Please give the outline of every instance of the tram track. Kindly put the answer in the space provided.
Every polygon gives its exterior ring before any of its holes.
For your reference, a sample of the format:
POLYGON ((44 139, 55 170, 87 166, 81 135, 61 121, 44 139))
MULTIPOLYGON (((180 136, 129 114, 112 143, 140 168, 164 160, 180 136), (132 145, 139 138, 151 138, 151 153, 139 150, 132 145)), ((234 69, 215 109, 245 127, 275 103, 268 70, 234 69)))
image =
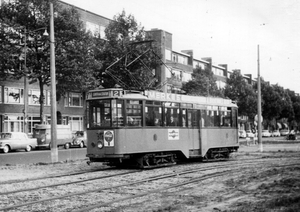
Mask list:
MULTIPOLYGON (((39 186, 31 188, 15 190, 11 191, 4 192, 0 192, 0 196, 5 195, 11 194, 36 190, 46 188, 56 187, 66 185, 76 184, 86 182, 102 179, 120 176, 128 174, 132 174, 143 170, 133 170, 135 171, 130 171, 118 174, 107 175, 103 176, 91 177, 86 179, 69 181, 69 182, 56 183, 48 185, 39 186)), ((32 179, 24 180, 20 180, 13 182, 10 181, 6 183, 2 182, 0 185, 5 185, 14 183, 15 184, 24 183, 28 183, 34 181, 40 180, 42 181, 46 181, 53 178, 57 178, 56 180, 63 177, 69 177, 79 175, 87 174, 102 171, 118 170, 119 169, 113 167, 109 167, 104 169, 81 172, 63 174, 44 177, 40 177, 32 179)), ((199 168, 201 169, 197 169, 195 170, 202 171, 207 171, 211 169, 231 167, 232 165, 228 163, 224 164, 211 165, 212 161, 207 163, 212 166, 204 167, 199 168)), ((241 162, 235 161, 231 161, 232 163, 236 162, 239 162, 233 165, 245 165, 245 161, 250 161, 248 160, 244 160, 244 162, 240 163, 241 162)), ((253 163, 257 164, 259 162, 256 160, 252 160, 246 164, 249 165, 253 163)), ((179 165, 178 166, 178 167, 183 166, 183 167, 187 164, 181 165, 183 164, 179 165)), ((261 163, 267 159, 264 159, 260 164, 261 163)), ((199 163, 195 164, 199 166, 199 163)), ((221 163, 222 163, 226 161, 222 161, 221 163)), ((23 185, 19 186, 17 187, 23 187, 21 186, 23 185)), ((217 162, 212 162, 215 163, 217 162)))
MULTIPOLYGON (((137 184, 153 182, 153 181, 165 179, 169 178, 169 179, 180 176, 183 176, 191 173, 218 170, 217 172, 204 174, 196 179, 192 179, 185 182, 187 184, 204 180, 210 177, 217 177, 223 174, 225 174, 236 169, 237 170, 241 168, 241 166, 248 166, 252 165, 254 166, 259 165, 258 161, 252 161, 247 163, 241 163, 237 166, 233 167, 233 166, 238 164, 228 164, 226 167, 225 164, 219 165, 214 164, 213 166, 205 167, 201 167, 197 169, 193 169, 181 171, 173 171, 173 173, 166 174, 149 177, 145 179, 141 180, 135 180, 130 182, 112 186, 108 185, 105 187, 99 188, 95 188, 91 190, 82 191, 80 192, 76 192, 64 195, 56 196, 50 198, 46 198, 33 201, 28 200, 27 202, 19 204, 15 204, 10 206, 6 206, 0 209, 6 211, 14 209, 41 203, 48 201, 67 199, 77 196, 86 195, 92 193, 100 193, 106 190, 116 189, 124 187, 133 186, 137 184), (218 171, 221 169, 227 169, 229 170, 218 171)), ((131 198, 129 196, 125 198, 120 198, 113 201, 108 201, 105 203, 100 203, 95 207, 102 207, 106 205, 113 204, 114 202, 123 201, 131 198)), ((174 187, 180 187, 181 183, 177 185, 172 185, 165 187, 161 189, 155 189, 148 194, 156 193, 166 189, 170 189, 174 187)), ((5 194, 6 193, 1 193, 1 195, 10 195, 19 192, 19 193, 31 191, 43 188, 42 187, 38 188, 27 190, 26 189, 13 192, 5 194)), ((134 198, 147 195, 147 192, 142 193, 134 195, 132 198, 134 198)), ((70 182, 64 185, 77 184, 80 182, 70 182)), ((64 186, 63 182, 62 184, 53 186, 47 186, 50 188, 57 186, 64 186)), ((109 176, 106 178, 114 178, 115 176, 109 176)), ((269 166, 273 168, 276 163, 269 166)), ((87 208, 83 209, 78 210, 83 211, 87 209, 87 208)), ((86 182, 89 180, 84 180, 81 182, 86 182)), ((95 178, 90 180, 96 180, 95 178)), ((295 165, 300 165, 299 163, 295 165)), ((273 161, 276 162, 276 160, 273 161)), ((131 173, 134 174, 134 172, 131 173)))
POLYGON ((11 184, 26 182, 30 182, 40 180, 45 180, 53 178, 60 178, 64 177, 80 175, 90 173, 104 171, 117 169, 114 167, 103 167, 100 169, 95 169, 86 171, 76 172, 71 172, 62 174, 50 175, 51 176, 47 175, 32 178, 28 178, 19 180, 20 179, 15 180, 3 181, 0 182, 0 185, 11 184))

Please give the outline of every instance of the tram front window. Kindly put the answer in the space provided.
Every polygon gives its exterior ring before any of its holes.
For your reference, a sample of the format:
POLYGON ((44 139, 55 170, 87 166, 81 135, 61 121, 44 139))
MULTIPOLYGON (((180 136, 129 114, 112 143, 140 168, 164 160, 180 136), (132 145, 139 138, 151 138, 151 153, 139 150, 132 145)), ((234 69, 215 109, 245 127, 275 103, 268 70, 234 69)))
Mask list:
POLYGON ((123 108, 123 100, 112 100, 112 124, 114 127, 123 126, 124 126, 123 113, 122 114, 123 108))
POLYGON ((94 100, 96 101, 91 101, 89 105, 89 126, 93 128, 96 127, 104 127, 119 126, 123 126, 122 103, 122 101, 116 100, 94 100))

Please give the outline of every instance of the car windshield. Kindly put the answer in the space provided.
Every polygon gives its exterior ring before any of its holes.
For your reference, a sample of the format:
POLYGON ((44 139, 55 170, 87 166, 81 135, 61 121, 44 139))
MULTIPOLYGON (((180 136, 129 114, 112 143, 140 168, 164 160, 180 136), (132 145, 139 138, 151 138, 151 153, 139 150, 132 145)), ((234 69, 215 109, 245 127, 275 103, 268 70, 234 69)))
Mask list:
POLYGON ((1 133, 1 138, 11 138, 11 133, 1 133))
POLYGON ((75 135, 78 136, 83 136, 83 132, 79 131, 77 131, 75 135))

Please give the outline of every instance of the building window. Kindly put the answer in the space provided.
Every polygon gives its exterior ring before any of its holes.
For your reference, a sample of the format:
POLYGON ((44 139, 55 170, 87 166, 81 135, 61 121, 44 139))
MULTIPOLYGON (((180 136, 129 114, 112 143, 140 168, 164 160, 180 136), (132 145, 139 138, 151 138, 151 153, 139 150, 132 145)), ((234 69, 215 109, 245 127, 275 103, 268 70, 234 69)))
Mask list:
POLYGON ((87 21, 86 24, 86 31, 90 31, 91 32, 93 36, 99 36, 100 34, 100 26, 98 25, 87 21))
POLYGON ((164 68, 166 69, 165 70, 166 78, 171 78, 171 71, 173 71, 172 67, 168 66, 164 68))
POLYGON ((202 69, 205 69, 205 64, 198 61, 194 61, 193 64, 193 68, 198 68, 198 67, 202 69))
POLYGON ((28 97, 29 99, 29 104, 35 105, 39 105, 40 103, 39 104, 40 95, 40 91, 38 90, 31 90, 29 93, 28 97))
POLYGON ((5 103, 16 103, 16 104, 20 103, 24 103, 23 93, 23 89, 17 88, 5 87, 4 90, 5 94, 4 92, 5 103))
POLYGON ((105 31, 106 27, 102 26, 100 26, 100 38, 105 39, 106 39, 106 36, 105 31))
POLYGON ((68 107, 68 106, 71 107, 81 107, 83 106, 83 102, 82 95, 81 93, 69 93, 68 98, 65 98, 65 106, 68 107))
POLYGON ((188 59, 187 57, 179 55, 178 58, 178 62, 182 64, 187 65, 188 59))
POLYGON ((167 49, 165 49, 165 59, 167 60, 171 60, 171 51, 167 49))
POLYGON ((187 73, 183 72, 182 76, 182 80, 183 82, 187 82, 191 80, 192 80, 192 76, 191 73, 187 73))
POLYGON ((83 129, 83 117, 69 117, 69 121, 70 127, 72 132, 78 131, 82 131, 83 129))
MULTIPOLYGON (((40 90, 30 90, 28 96, 29 100, 29 104, 32 105, 40 105, 40 101, 39 103, 40 97, 40 90)), ((48 105, 49 106, 51 102, 50 97, 50 91, 46 90, 44 93, 44 105, 48 105)))
POLYGON ((28 128, 28 132, 29 134, 33 133, 33 128, 34 130, 35 125, 40 124, 40 117, 36 116, 28 116, 28 123, 27 121, 28 128))
POLYGON ((25 131, 23 129, 24 127, 23 116, 13 115, 6 115, 4 119, 4 131, 9 132, 21 132, 25 131))
POLYGON ((172 61, 177 62, 178 62, 178 55, 173 53, 172 56, 172 61))

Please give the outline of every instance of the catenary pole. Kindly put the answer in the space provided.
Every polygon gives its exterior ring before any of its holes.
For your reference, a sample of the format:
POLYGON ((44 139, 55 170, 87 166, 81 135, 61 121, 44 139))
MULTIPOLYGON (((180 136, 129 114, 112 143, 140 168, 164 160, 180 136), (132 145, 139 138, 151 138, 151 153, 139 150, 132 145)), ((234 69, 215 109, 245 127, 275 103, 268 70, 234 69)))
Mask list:
POLYGON ((23 119, 24 123, 23 127, 25 128, 23 130, 27 135, 28 131, 27 121, 28 111, 28 88, 27 71, 27 30, 25 26, 24 33, 24 38, 25 36, 24 45, 24 109, 23 114, 24 112, 24 117, 23 119))
POLYGON ((51 158, 52 162, 58 162, 58 158, 57 137, 57 117, 56 110, 57 112, 56 105, 56 82, 55 61, 55 50, 54 43, 55 45, 54 38, 54 20, 53 3, 50 2, 50 66, 51 86, 51 158))
POLYGON ((261 109, 261 85, 260 68, 260 63, 259 44, 258 47, 258 106, 257 104, 258 110, 258 115, 257 113, 258 119, 258 142, 260 146, 260 151, 263 152, 262 137, 261 133, 262 131, 261 132, 262 126, 261 128, 262 124, 261 126, 262 119, 261 121, 262 116, 261 109))

